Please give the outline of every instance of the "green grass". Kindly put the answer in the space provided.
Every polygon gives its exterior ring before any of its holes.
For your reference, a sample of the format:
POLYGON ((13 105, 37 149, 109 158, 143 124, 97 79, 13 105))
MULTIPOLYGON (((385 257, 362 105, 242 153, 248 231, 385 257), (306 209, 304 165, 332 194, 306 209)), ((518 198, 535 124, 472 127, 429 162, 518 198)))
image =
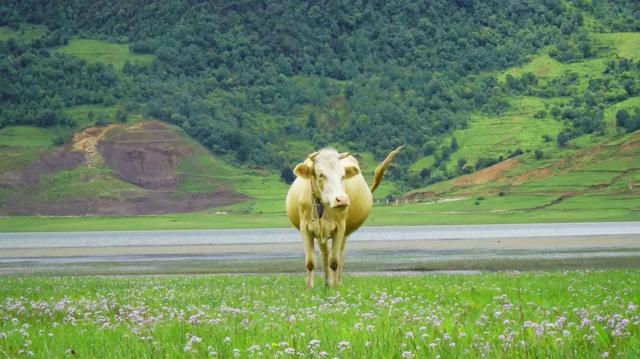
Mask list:
POLYGON ((417 161, 410 167, 410 171, 415 172, 419 172, 423 170, 421 169, 432 167, 435 162, 435 157, 434 155, 430 155, 428 156, 422 157, 417 161))
POLYGON ((95 125, 96 120, 104 119, 111 122, 115 121, 117 106, 88 105, 79 105, 77 106, 68 107, 63 111, 76 122, 77 127, 82 128, 95 125), (92 113, 93 118, 90 119, 92 113))
POLYGON ((125 191, 129 197, 133 193, 142 191, 139 187, 117 178, 110 168, 100 167, 89 167, 81 166, 73 169, 56 172, 56 173, 40 180, 44 187, 45 185, 46 191, 40 193, 41 200, 48 201, 63 200, 73 198, 91 198, 100 197, 123 198, 125 191))
MULTIPOLYGON (((453 202, 440 202, 435 204, 417 203, 394 205, 375 205, 365 226, 421 225, 527 223, 543 223, 603 221, 640 221, 639 201, 637 197, 618 197, 626 200, 612 198, 608 195, 602 195, 598 201, 592 201, 587 197, 576 197, 567 201, 582 201, 583 205, 567 208, 556 205, 539 210, 529 210, 535 207, 544 205, 559 197, 553 194, 515 193, 501 197, 495 194, 486 194, 484 200, 477 200, 478 194, 468 195, 464 200, 453 202)), ((0 232, 46 232, 50 231, 159 230, 192 229, 269 228, 292 227, 284 212, 284 192, 281 196, 269 202, 246 202, 222 208, 216 208, 203 212, 157 215, 118 217, 96 217, 92 216, 74 217, 22 216, 0 218, 0 232)))
POLYGON ((544 109, 544 104, 540 99, 532 97, 511 98, 512 110, 501 117, 495 117, 483 115, 475 115, 467 128, 458 130, 454 132, 460 148, 450 156, 449 169, 454 171, 458 158, 466 158, 473 165, 479 157, 490 157, 497 158, 501 156, 507 157, 509 152, 518 149, 533 151, 540 148, 551 149, 555 149, 555 144, 544 142, 542 135, 548 135, 554 139, 561 130, 563 126, 561 122, 549 118, 539 119, 532 117, 539 110, 544 109))
POLYGON ((609 171, 572 171, 572 172, 561 174, 557 174, 538 182, 532 181, 525 184, 520 188, 524 191, 533 190, 543 190, 549 188, 556 190, 575 190, 584 189, 585 187, 604 184, 609 184, 617 173, 609 171))
POLYGON ((612 48, 615 55, 636 60, 640 60, 640 33, 636 32, 627 32, 625 33, 602 33, 592 34, 593 38, 602 43, 612 48))
POLYGON ((43 147, 47 148, 53 145, 54 134, 51 130, 37 127, 25 126, 13 126, 0 129, 0 146, 5 147, 5 146, 26 147, 43 147))
MULTIPOLYGON (((47 129, 25 126, 13 126, 0 129, 0 155, 3 159, 0 162, 0 173, 5 173, 11 171, 18 171, 30 163, 35 160, 53 146, 53 140, 55 136, 54 131, 47 129)), ((4 197, 0 192, 0 199, 4 197)))
POLYGON ((145 63, 150 63, 155 58, 151 55, 140 55, 131 53, 128 45, 111 43, 102 40, 88 39, 72 39, 68 45, 57 50, 61 53, 82 58, 90 62, 100 62, 109 65, 113 65, 115 69, 120 70, 122 69, 126 61, 145 63))
POLYGON ((534 74, 541 79, 548 79, 558 77, 565 71, 562 63, 552 58, 546 53, 534 57, 531 61, 521 66, 511 68, 498 75, 498 79, 501 81, 505 81, 506 76, 509 75, 516 77, 520 77, 524 74, 529 72, 534 74))
POLYGON ((117 231, 140 230, 207 229, 254 228, 269 228, 288 227, 290 224, 284 213, 277 215, 257 215, 247 210, 242 211, 237 207, 233 207, 233 211, 225 210, 225 208, 216 208, 208 212, 180 213, 167 215, 119 216, 92 216, 70 217, 32 216, 20 216, 0 218, 0 232, 27 232, 34 231, 38 232, 59 231, 94 231, 113 230, 117 231), (220 212, 226 212, 231 214, 220 214, 220 212))
POLYGON ((17 30, 6 26, 0 26, 0 41, 6 41, 12 38, 18 40, 24 40, 29 41, 34 40, 43 36, 47 31, 47 27, 40 25, 24 24, 23 22, 17 30))
POLYGON ((623 109, 627 110, 632 115, 636 109, 640 110, 640 97, 632 97, 628 99, 617 103, 605 109, 605 114, 604 112, 606 124, 610 127, 615 127, 616 119, 616 115, 618 111, 623 109))
MULTIPOLYGON (((251 168, 245 168, 230 164, 218 158, 211 156, 208 151, 192 139, 186 139, 192 144, 194 151, 192 155, 184 157, 178 168, 178 176, 180 177, 179 190, 188 192, 193 191, 213 191, 221 184, 251 198, 249 200, 229 206, 212 209, 216 212, 222 211, 229 212, 242 218, 250 213, 270 215, 275 213, 284 214, 284 196, 288 187, 275 173, 251 168)), ((241 222, 246 220, 241 218, 241 222)))
POLYGON ((184 192, 202 192, 215 191, 219 186, 217 182, 221 175, 216 169, 218 168, 217 163, 219 161, 206 154, 194 155, 183 157, 178 167, 177 174, 179 178, 178 190, 184 192))
POLYGON ((283 357, 288 353, 318 358, 323 351, 330 357, 350 358, 453 357, 599 357, 606 353, 613 357, 635 357, 640 351, 640 329, 637 322, 640 297, 640 272, 635 270, 491 273, 469 275, 383 276, 345 276, 345 286, 338 291, 319 288, 304 291, 302 276, 207 276, 67 277, 1 277, 0 314, 7 319, 0 322, 0 353, 12 358, 31 351, 34 357, 63 357, 67 356, 113 358, 188 357, 243 357, 283 357))

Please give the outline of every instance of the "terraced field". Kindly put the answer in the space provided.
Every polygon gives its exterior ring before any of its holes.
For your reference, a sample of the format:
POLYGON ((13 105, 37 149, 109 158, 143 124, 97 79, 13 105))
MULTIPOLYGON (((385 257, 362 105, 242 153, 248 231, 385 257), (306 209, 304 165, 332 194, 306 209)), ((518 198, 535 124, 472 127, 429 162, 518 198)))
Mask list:
MULTIPOLYGON (((601 214, 626 212, 627 218, 640 218, 640 185, 637 180, 640 169, 640 133, 623 134, 615 128, 615 115, 620 108, 632 111, 640 106, 639 96, 609 105, 604 112, 607 128, 603 135, 584 135, 574 139, 564 148, 558 147, 555 138, 565 125, 547 115, 542 118, 534 117, 540 111, 547 112, 552 106, 567 100, 560 98, 529 97, 509 97, 510 109, 502 116, 473 115, 469 127, 454 132, 459 148, 447 163, 449 170, 455 170, 458 159, 465 158, 472 164, 481 156, 496 158, 500 156, 506 157, 517 148, 523 149, 523 154, 481 171, 410 192, 407 198, 428 200, 435 207, 444 206, 461 211, 476 211, 487 214, 496 211, 509 212, 516 207, 523 211, 532 211, 545 217, 569 215, 570 211, 583 210, 601 214), (535 150, 542 151, 542 157, 535 157, 535 150), (451 205, 446 198, 458 199, 451 205), (544 141, 545 134, 551 141, 544 141), (437 204, 444 199, 446 204, 437 204)), ((573 70, 579 77, 578 89, 584 87, 591 79, 598 78, 605 69, 610 58, 617 56, 639 59, 640 33, 593 34, 608 56, 567 64, 560 63, 543 53, 522 66, 506 70, 497 77, 504 82, 507 75, 520 76, 528 72, 533 73, 544 83, 573 70)), ((412 167, 412 171, 419 171, 435 162, 432 155, 421 159, 412 167)))

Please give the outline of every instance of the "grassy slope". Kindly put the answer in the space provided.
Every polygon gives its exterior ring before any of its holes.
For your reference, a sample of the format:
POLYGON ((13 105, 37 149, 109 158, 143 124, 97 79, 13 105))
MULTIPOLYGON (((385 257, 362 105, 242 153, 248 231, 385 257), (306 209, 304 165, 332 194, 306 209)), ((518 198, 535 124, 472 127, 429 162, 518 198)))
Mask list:
POLYGON ((110 65, 113 65, 116 70, 121 70, 126 62, 126 61, 135 62, 149 63, 153 61, 154 57, 150 55, 139 55, 131 53, 127 44, 120 44, 110 43, 105 41, 92 39, 72 39, 68 45, 57 50, 61 53, 82 58, 90 62, 99 62, 110 65))
MULTIPOLYGON (((533 115, 539 110, 543 110, 564 99, 558 98, 546 99, 531 97, 509 98, 512 109, 502 117, 492 118, 480 114, 476 115, 468 128, 454 132, 461 148, 452 155, 448 166, 451 170, 459 157, 466 157, 472 164, 479 155, 497 157, 520 146, 526 153, 517 158, 517 165, 501 173, 489 181, 478 180, 467 183, 458 179, 443 182, 415 191, 420 192, 438 193, 446 197, 462 197, 466 199, 445 204, 454 212, 475 212, 481 216, 491 218, 492 211, 507 222, 515 207, 530 219, 547 221, 562 217, 567 220, 621 218, 640 221, 640 190, 628 188, 636 179, 640 170, 640 148, 636 145, 640 139, 640 133, 621 135, 616 133, 614 126, 616 112, 623 108, 629 109, 640 107, 640 98, 634 97, 606 108, 605 118, 609 128, 605 136, 585 135, 571 141, 567 149, 559 149, 555 141, 546 143, 540 137, 545 134, 555 139, 563 124, 550 118, 536 119, 533 115), (532 211, 530 209, 549 204, 554 200, 569 193, 567 199, 555 205, 532 211), (536 160, 533 153, 534 149, 541 149, 545 154, 543 159, 536 160), (499 191, 507 192, 507 196, 497 196, 499 191)), ((541 54, 525 65, 507 70, 498 77, 502 82, 507 74, 519 76, 527 72, 533 72, 544 82, 571 70, 579 74, 583 84, 603 71, 608 59, 601 58, 570 64, 559 63, 545 54, 541 54)), ((613 49, 611 56, 620 55, 640 60, 640 33, 594 34, 597 40, 613 49)), ((431 155, 420 160, 420 164, 428 164, 434 160, 431 155)), ((431 208, 437 208, 440 204, 427 204, 431 208)))
POLYGON ((354 276, 347 273, 344 287, 337 291, 320 288, 304 291, 302 275, 290 276, 190 276, 26 277, 18 276, 1 278, 0 315, 13 320, 0 321, 0 354, 17 358, 19 350, 32 351, 35 357, 62 357, 73 351, 73 356, 111 358, 188 357, 232 357, 235 350, 242 357, 283 357, 285 349, 314 357, 324 350, 329 357, 352 358, 378 357, 391 358, 440 356, 444 358, 517 357, 553 358, 576 357, 636 357, 640 349, 640 328, 637 323, 640 273, 635 270, 609 270, 605 271, 580 271, 417 276, 354 276))
MULTIPOLYGON (((14 126, 0 129, 0 158, 3 158, 0 162, 0 173, 6 176, 12 171, 20 170, 36 159, 42 154, 46 153, 53 145, 54 132, 45 129, 23 126, 14 126)), ((9 201, 17 195, 13 190, 2 185, 4 179, 0 176, 0 200, 9 201)))
POLYGON ((11 39, 11 38, 29 41, 36 39, 44 35, 47 31, 46 27, 41 25, 22 24, 20 28, 16 30, 5 26, 0 26, 0 41, 5 41, 11 39))

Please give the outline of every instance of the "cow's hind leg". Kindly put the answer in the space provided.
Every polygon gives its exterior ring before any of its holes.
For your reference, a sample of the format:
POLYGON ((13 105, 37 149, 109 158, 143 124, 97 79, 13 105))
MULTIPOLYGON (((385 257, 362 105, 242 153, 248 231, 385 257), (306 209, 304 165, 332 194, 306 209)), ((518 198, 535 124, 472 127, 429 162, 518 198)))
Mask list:
POLYGON ((314 238, 312 234, 305 228, 301 231, 304 243, 305 251, 305 263, 307 270, 306 283, 306 288, 313 288, 313 270, 315 266, 315 255, 314 238))
POLYGON ((329 275, 330 271, 329 264, 329 251, 328 244, 329 243, 325 242, 323 243, 319 243, 320 250, 322 257, 323 269, 324 279, 324 283, 327 288, 330 285, 329 280, 329 275))

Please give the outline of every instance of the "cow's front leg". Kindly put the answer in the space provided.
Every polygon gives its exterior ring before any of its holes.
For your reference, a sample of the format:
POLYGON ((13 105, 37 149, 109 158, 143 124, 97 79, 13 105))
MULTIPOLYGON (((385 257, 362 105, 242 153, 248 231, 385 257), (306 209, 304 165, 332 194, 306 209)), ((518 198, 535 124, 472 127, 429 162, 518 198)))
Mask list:
POLYGON ((314 238, 312 233, 304 226, 301 231, 303 239, 305 250, 305 264, 307 269, 306 284, 306 288, 313 288, 313 270, 315 266, 315 257, 314 238))
POLYGON ((329 282, 329 271, 330 273, 329 264, 329 251, 328 244, 326 241, 323 243, 319 243, 320 250, 322 257, 323 268, 324 280, 325 287, 329 287, 330 283, 329 282))
POLYGON ((329 264, 332 271, 333 276, 332 280, 334 288, 338 288, 340 284, 339 277, 339 270, 341 258, 341 252, 342 244, 345 238, 345 223, 341 223, 337 225, 336 231, 333 237, 330 257, 329 258, 329 264))
POLYGON ((338 284, 342 286, 342 279, 345 262, 345 259, 346 245, 348 237, 344 236, 343 238, 341 247, 340 252, 340 258, 338 272, 338 284))

